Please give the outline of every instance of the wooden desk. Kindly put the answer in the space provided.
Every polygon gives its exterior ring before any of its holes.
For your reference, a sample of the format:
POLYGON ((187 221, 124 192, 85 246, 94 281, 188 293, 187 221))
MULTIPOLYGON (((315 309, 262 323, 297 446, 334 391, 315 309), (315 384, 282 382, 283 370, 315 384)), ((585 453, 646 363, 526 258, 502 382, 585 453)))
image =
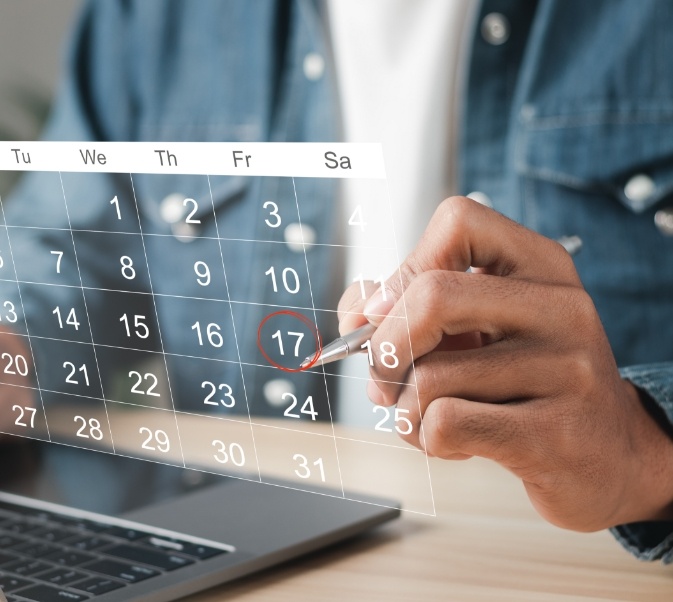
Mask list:
MULTIPOLYGON (((184 599, 188 602, 217 602, 225 600, 290 602, 313 601, 409 601, 492 602, 504 599, 511 602, 624 601, 661 602, 673 600, 673 567, 639 562, 626 553, 607 531, 587 535, 564 531, 545 523, 532 508, 520 482, 496 464, 477 458, 464 462, 429 460, 437 517, 403 512, 402 518, 357 539, 235 582, 184 599)), ((373 485, 371 463, 363 462, 362 447, 340 446, 341 466, 349 466, 349 489, 401 498, 403 508, 427 508, 427 488, 423 487, 418 464, 418 453, 396 453, 394 464, 379 472, 373 485)), ((288 479, 292 473, 280 451, 287 442, 287 421, 257 419, 257 452, 264 457, 264 474, 288 479)), ((183 449, 195 449, 190 460, 216 468, 209 441, 223 424, 192 415, 180 417, 183 449)), ((115 419, 121 432, 137 434, 139 424, 148 424, 155 412, 133 411, 123 412, 115 419)), ((311 456, 332 432, 330 424, 313 423, 312 430, 318 437, 304 439, 302 452, 311 456)), ((345 441, 372 438, 372 432, 336 426, 334 435, 345 441)), ((251 429, 245 422, 227 422, 226 427, 230 439, 239 441, 251 429)), ((72 434, 72 417, 64 410, 62 423, 50 420, 52 436, 60 431, 72 434)), ((117 440, 117 449, 131 455, 138 454, 138 437, 117 440)), ((169 453, 161 460, 172 460, 169 453)))
MULTIPOLYGON (((187 598, 188 602, 214 602, 224 600, 292 602, 305 601, 397 601, 432 600, 482 602, 505 600, 513 602, 620 600, 656 602, 673 600, 673 568, 639 562, 628 555, 607 532, 587 535, 563 531, 542 521, 533 510, 519 481, 495 464, 477 458, 466 462, 430 461, 437 513, 437 518, 404 513, 401 519, 353 541, 221 587, 187 598)), ((389 479, 404 482, 406 473, 402 465, 389 479)), ((414 505, 414 491, 409 490, 403 503, 414 505)), ((357 436, 351 429, 338 428, 338 435, 357 436)), ((365 491, 368 483, 364 479, 360 487, 365 491)))

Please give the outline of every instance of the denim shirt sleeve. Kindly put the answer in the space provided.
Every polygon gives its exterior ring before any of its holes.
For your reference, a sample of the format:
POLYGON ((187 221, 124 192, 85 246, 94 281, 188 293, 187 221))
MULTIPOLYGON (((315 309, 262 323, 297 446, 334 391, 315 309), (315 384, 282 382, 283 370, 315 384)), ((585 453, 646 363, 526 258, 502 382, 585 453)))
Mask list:
MULTIPOLYGON (((673 563, 673 521, 656 521, 632 523, 618 526, 611 529, 612 533, 623 547, 640 560, 649 561, 662 560, 665 564, 673 563)), ((673 363, 661 363, 624 368, 620 370, 622 377, 630 381, 637 387, 648 394, 653 401, 662 410, 662 414, 673 426, 673 363)))

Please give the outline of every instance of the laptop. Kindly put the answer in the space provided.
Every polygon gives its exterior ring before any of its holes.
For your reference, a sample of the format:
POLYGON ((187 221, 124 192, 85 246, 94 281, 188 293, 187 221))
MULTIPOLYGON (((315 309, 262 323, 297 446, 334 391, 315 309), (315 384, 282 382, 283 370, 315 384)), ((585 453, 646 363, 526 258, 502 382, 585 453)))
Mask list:
MULTIPOLYGON (((309 284, 298 301, 299 280, 284 284, 286 296, 231 299, 225 265, 229 260, 243 290, 263 290, 249 285, 252 276, 238 259, 250 253, 250 243, 263 244, 275 256, 285 245, 268 220, 260 222, 266 230, 242 229, 235 213, 217 224, 215 200, 232 202, 240 196, 241 174, 228 158, 241 152, 239 143, 170 143, 182 162, 160 172, 153 143, 106 143, 104 164, 86 163, 83 143, 29 142, 35 169, 49 167, 39 175, 56 194, 47 196, 50 212, 26 205, 12 212, 2 204, 0 247, 6 290, 19 293, 15 301, 0 300, 1 315, 11 332, 0 331, 0 431, 11 434, 0 436, 0 587, 9 602, 169 601, 257 571, 353 536, 400 515, 396 501, 343 493, 328 463, 339 465, 333 434, 320 436, 319 427, 328 425, 328 397, 304 397, 277 371, 265 384, 282 385, 273 412, 286 426, 269 425, 256 412, 254 428, 243 405, 235 408, 232 386, 211 379, 210 373, 255 380, 265 369, 296 373, 301 360, 321 346, 314 320, 290 310, 313 301, 309 284), (253 431, 266 434, 266 457, 256 463, 262 472, 273 473, 277 459, 297 463, 279 474, 304 479, 303 486, 255 473, 250 481, 239 471, 250 470, 243 457, 258 456, 253 431), (177 335, 163 346, 155 297, 160 298, 177 335), (243 315, 240 332, 252 333, 247 344, 239 346, 234 323, 243 304, 256 307, 243 315), (131 173, 142 174, 147 184, 147 206, 138 203, 131 173), (176 176, 185 165, 207 167, 211 175, 176 176), (173 396, 178 374, 189 375, 193 386, 173 396), (309 439, 324 450, 310 460, 300 453, 309 439), (80 270, 78 256, 96 264, 100 279, 80 270), (26 332, 31 353, 8 353, 26 332), (172 257, 169 263, 149 277, 159 251, 172 257), (211 267, 197 255, 183 253, 186 242, 212 258, 211 267), (121 169, 102 189, 96 172, 121 169), (103 216, 90 225, 86 216, 70 221, 76 209, 103 216), (167 355, 183 369, 169 379, 167 355), (35 232, 51 246, 33 250, 35 232), (90 324, 87 298, 100 309, 90 324), (33 362, 36 381, 27 380, 33 362), (280 329, 287 333, 284 353, 280 329), (185 188, 193 198, 175 192, 185 188), (82 204, 70 203, 79 194, 82 204)), ((319 208, 318 198, 332 198, 335 175, 323 159, 332 146, 264 143, 248 147, 262 158, 260 170, 287 188, 274 197, 300 227, 299 206, 319 208), (323 197, 315 194, 324 185, 323 197)), ((396 446, 398 432, 410 432, 411 421, 388 412, 376 419, 365 441, 348 441, 352 449, 391 452, 385 459, 395 465, 396 454, 413 454, 425 474, 426 456, 396 446)), ((389 208, 380 146, 348 145, 348 156, 359 158, 349 176, 368 179, 378 214, 389 208)), ((385 233, 371 273, 390 273, 398 263, 385 233)), ((277 289, 273 267, 254 273, 264 290, 277 289)), ((301 375, 302 388, 314 378, 318 387, 337 377, 307 372, 301 375)), ((324 270, 318 255, 301 259, 309 283, 309 262, 324 270)), ((282 277, 299 277, 293 268, 285 268, 282 277)), ((430 495, 429 476, 420 480, 430 495)))
POLYGON ((162 464, 4 435, 0 442, 0 586, 8 602, 38 601, 159 602, 173 600, 263 569, 351 537, 399 516, 399 506, 390 500, 371 497, 358 502, 340 498, 343 493, 325 489, 316 494, 291 488, 297 485, 275 480, 273 485, 193 471, 162 464))

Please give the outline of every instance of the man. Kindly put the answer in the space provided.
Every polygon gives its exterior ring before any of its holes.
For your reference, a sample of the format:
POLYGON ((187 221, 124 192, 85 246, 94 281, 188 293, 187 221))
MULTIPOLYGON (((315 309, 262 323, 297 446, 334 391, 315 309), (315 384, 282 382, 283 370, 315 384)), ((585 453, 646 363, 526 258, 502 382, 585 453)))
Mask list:
MULTIPOLYGON (((672 560, 671 523, 673 445, 667 432, 673 411, 673 271, 669 268, 673 247, 666 206, 670 189, 673 136, 668 130, 673 83, 661 57, 671 38, 666 26, 673 9, 667 2, 485 1, 479 8, 467 84, 460 157, 462 191, 484 191, 496 210, 541 233, 537 234, 463 197, 442 202, 420 243, 401 267, 402 279, 390 278, 385 299, 373 293, 365 304, 349 290, 341 303, 342 331, 350 330, 368 318, 381 325, 372 341, 375 362, 368 393, 377 404, 399 404, 416 418, 409 440, 433 455, 452 459, 480 455, 497 460, 522 478, 539 513, 556 524, 584 531, 612 527, 624 545, 643 558, 672 560), (381 368, 380 344, 388 342, 401 349, 405 335, 388 316, 400 315, 406 303, 421 407, 390 383, 414 379, 408 354, 393 368, 381 368), (569 234, 580 235, 585 245, 575 264, 552 239, 569 234)), ((73 49, 71 70, 46 136, 56 139, 151 140, 329 140, 337 138, 335 92, 329 78, 306 66, 306 56, 329 56, 323 17, 311 2, 159 2, 92 2, 87 8, 73 49)), ((227 180, 213 199, 218 221, 236 229, 258 211, 268 190, 253 190, 227 180)), ((140 211, 160 233, 172 231, 156 217, 172 191, 141 177, 135 193, 140 211)), ((68 191, 69 203, 81 209, 82 223, 108 223, 86 198, 93 188, 104 197, 118 189, 102 179, 68 191)), ((331 190, 319 191, 310 223, 319 235, 332 235, 331 190)), ((18 192, 14 202, 43 204, 47 179, 35 174, 18 192)), ((241 254, 241 271, 230 286, 242 291, 260 257, 241 254)), ((330 294, 328 269, 313 285, 317 305, 330 294)), ((246 378, 249 400, 263 399, 264 378, 246 378)), ((45 244, 37 231, 22 242, 26 259, 45 244)), ((95 241, 81 268, 98 279, 95 241)), ((106 304, 88 306, 96 321, 103 320, 106 304)), ((169 252, 152 256, 169 275, 169 252)), ((252 306, 240 320, 247 325, 260 322, 252 306)), ((169 312, 160 321, 165 332, 174 333, 169 312)), ((177 380, 188 385, 191 377, 176 366, 177 380)), ((187 244, 179 256, 195 260, 187 244)), ((300 259, 283 249, 288 265, 300 259)), ((269 289, 257 291, 263 302, 269 302, 269 289)), ((27 321, 47 320, 36 311, 27 321)))

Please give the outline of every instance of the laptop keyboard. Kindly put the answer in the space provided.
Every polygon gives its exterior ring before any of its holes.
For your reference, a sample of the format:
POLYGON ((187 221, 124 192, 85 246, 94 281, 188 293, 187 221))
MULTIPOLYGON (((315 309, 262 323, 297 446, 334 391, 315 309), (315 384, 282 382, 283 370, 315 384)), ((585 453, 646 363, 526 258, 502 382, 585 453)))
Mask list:
POLYGON ((80 602, 193 564, 227 552, 222 550, 172 538, 165 538, 145 531, 125 528, 7 503, 0 501, 0 587, 9 602, 80 602))

